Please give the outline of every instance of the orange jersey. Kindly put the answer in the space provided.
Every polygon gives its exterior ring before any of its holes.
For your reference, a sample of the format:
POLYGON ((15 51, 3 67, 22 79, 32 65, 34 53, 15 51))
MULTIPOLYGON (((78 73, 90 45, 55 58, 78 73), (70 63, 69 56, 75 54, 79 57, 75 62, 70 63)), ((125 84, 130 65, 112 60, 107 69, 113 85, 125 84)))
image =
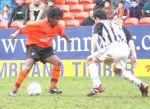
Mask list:
POLYGON ((36 45, 43 48, 50 46, 52 46, 52 40, 57 34, 61 36, 65 35, 64 34, 64 30, 63 26, 59 25, 59 24, 54 27, 51 27, 49 24, 47 19, 45 20, 37 21, 26 25, 26 26, 20 29, 20 33, 22 34, 26 34, 28 35, 27 40, 27 45, 35 44, 36 45))

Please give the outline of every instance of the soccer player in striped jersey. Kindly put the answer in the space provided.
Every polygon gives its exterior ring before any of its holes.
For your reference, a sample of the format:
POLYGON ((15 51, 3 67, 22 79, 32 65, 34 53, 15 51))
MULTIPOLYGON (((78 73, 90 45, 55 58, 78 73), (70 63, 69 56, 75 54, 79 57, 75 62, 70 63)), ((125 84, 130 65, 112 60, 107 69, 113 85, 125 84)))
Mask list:
POLYGON ((91 78, 93 83, 93 87, 88 96, 92 96, 98 93, 100 93, 104 91, 104 89, 100 80, 98 73, 98 68, 97 63, 99 62, 103 62, 108 65, 112 64, 113 62, 113 70, 115 74, 120 76, 128 80, 134 84, 138 86, 142 94, 142 96, 147 96, 148 92, 148 85, 137 78, 130 72, 132 71, 128 71, 125 69, 127 64, 127 60, 131 49, 131 61, 134 67, 136 67, 137 63, 137 59, 135 47, 134 43, 130 34, 128 30, 121 25, 117 23, 107 20, 107 16, 105 12, 100 9, 98 9, 94 11, 94 15, 93 15, 95 20, 95 24, 93 28, 93 34, 91 44, 91 55, 87 57, 88 66, 90 75, 91 78), (99 37, 101 40, 100 44, 102 45, 102 49, 100 51, 96 51, 96 46, 98 39, 99 37), (130 50, 129 48, 130 46, 130 50))
POLYGON ((49 9, 47 15, 47 19, 46 19, 28 24, 24 27, 20 29, 11 35, 11 39, 15 39, 19 33, 28 35, 27 38, 26 46, 27 48, 26 57, 25 66, 22 71, 21 70, 16 81, 15 85, 14 85, 12 90, 9 95, 12 96, 16 96, 17 93, 19 88, 26 77, 32 68, 34 64, 38 61, 40 61, 45 64, 45 63, 49 63, 53 64, 51 79, 51 81, 49 85, 49 91, 52 95, 54 93, 59 94, 63 92, 57 88, 57 83, 59 79, 60 76, 61 62, 58 56, 56 56, 52 47, 52 41, 53 39, 57 34, 62 37, 66 39, 67 42, 71 42, 71 40, 65 36, 64 31, 64 27, 59 24, 58 23, 61 18, 62 18, 63 14, 63 12, 58 8, 54 7, 49 9))

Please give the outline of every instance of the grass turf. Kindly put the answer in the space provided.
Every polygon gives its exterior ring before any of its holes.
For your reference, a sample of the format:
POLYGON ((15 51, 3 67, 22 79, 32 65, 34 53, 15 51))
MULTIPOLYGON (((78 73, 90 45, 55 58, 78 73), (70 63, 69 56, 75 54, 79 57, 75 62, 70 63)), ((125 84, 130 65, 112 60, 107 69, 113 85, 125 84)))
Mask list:
MULTIPOLYGON (((11 88, 14 83, 16 78, 0 78, 0 109, 150 109, 150 97, 141 97, 141 94, 138 88, 132 84, 127 81, 126 81, 119 77, 101 77, 102 82, 104 86, 105 90, 104 92, 93 97, 87 97, 86 95, 90 90, 92 84, 90 78, 86 77, 84 77, 70 78, 64 77, 60 79, 59 84, 58 83, 59 88, 63 89, 63 94, 59 95, 52 95, 48 93, 48 84, 50 80, 50 78, 27 78, 22 85, 19 90, 17 97, 12 97, 8 96, 8 94, 11 88), (42 88, 42 92, 40 96, 29 96, 27 93, 26 89, 27 85, 32 82, 37 82, 41 84, 42 88)), ((148 78, 139 78, 149 84, 150 84, 150 79, 148 78)))

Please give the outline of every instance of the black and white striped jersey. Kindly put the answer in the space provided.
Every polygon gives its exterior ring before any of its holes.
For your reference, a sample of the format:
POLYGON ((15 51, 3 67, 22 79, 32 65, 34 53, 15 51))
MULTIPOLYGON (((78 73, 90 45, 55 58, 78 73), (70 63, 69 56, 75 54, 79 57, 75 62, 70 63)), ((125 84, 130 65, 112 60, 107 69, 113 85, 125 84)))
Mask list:
POLYGON ((98 23, 93 27, 94 31, 94 34, 98 34, 101 39, 103 47, 104 46, 106 46, 110 44, 110 43, 117 42, 123 42, 128 43, 130 39, 131 40, 132 39, 131 35, 127 29, 121 25, 117 23, 111 21, 107 21, 107 20, 105 21, 101 21, 98 23))

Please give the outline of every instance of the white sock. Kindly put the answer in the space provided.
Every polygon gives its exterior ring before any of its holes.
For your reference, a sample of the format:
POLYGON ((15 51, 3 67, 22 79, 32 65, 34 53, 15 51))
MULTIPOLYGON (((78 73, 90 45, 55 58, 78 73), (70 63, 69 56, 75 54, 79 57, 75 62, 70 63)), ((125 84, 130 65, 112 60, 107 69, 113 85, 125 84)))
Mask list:
POLYGON ((91 63, 93 64, 89 64, 88 68, 89 66, 89 73, 93 83, 93 88, 98 88, 101 83, 98 73, 98 67, 96 63, 91 63))
POLYGON ((130 71, 125 70, 121 73, 120 77, 121 76, 125 79, 131 82, 139 87, 141 86, 139 85, 143 82, 142 81, 135 77, 130 71))

